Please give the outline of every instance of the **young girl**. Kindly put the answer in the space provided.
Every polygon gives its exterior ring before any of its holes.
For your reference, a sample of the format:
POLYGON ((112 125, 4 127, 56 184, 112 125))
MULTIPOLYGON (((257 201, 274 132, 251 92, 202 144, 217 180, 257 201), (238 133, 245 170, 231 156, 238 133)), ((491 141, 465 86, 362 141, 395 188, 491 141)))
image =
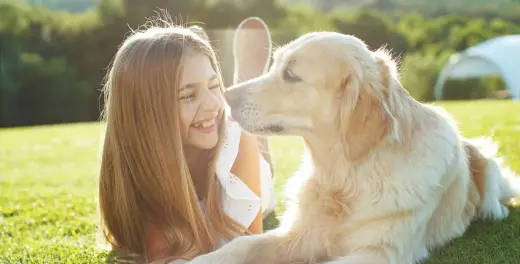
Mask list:
MULTIPOLYGON (((203 30, 197 27, 185 28, 170 26, 152 27, 142 31, 135 32, 125 40, 116 55, 109 72, 105 89, 105 111, 106 131, 103 145, 99 187, 99 200, 102 228, 106 239, 121 256, 131 256, 140 262, 158 261, 162 263, 173 260, 177 263, 214 250, 236 236, 262 232, 262 213, 274 207, 272 183, 270 166, 260 154, 256 138, 242 132, 237 124, 227 119, 221 75, 215 54, 203 30)), ((244 73, 240 80, 252 78, 264 71, 270 48, 257 46, 271 44, 264 27, 263 43, 258 38, 240 39, 242 34, 237 34, 235 45, 236 66, 244 67, 244 50, 240 51, 240 46, 251 45, 263 55, 262 70, 252 63, 250 68, 235 68, 236 76, 244 73)), ((252 23, 264 25, 259 19, 251 19, 252 23)))

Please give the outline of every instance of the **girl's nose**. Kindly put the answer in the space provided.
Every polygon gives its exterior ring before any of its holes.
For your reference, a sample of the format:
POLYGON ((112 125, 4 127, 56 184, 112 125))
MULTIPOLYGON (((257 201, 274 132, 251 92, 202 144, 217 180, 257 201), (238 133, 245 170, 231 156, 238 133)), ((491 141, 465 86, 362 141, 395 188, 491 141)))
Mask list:
POLYGON ((204 109, 210 111, 217 110, 220 106, 222 103, 220 99, 219 100, 219 95, 216 94, 212 91, 208 90, 208 92, 206 92, 205 99, 203 102, 203 105, 202 105, 204 109))

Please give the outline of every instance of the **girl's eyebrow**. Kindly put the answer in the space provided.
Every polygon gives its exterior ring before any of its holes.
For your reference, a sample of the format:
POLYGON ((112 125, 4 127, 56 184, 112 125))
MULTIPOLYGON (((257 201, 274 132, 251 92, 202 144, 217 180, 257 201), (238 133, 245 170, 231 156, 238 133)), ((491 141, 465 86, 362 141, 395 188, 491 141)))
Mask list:
MULTIPOLYGON (((185 85, 179 89, 179 92, 184 90, 187 89, 192 89, 197 87, 198 85, 198 83, 190 83, 185 85)), ((217 79, 219 77, 215 74, 211 76, 208 81, 211 82, 217 79)))

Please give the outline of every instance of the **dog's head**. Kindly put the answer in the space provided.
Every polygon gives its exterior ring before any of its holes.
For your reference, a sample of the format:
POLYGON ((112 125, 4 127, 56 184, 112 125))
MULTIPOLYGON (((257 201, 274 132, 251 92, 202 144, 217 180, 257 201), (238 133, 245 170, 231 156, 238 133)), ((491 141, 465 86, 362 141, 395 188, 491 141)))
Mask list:
POLYGON ((304 137, 317 136, 323 139, 341 139, 347 158, 358 159, 367 154, 392 132, 395 121, 389 107, 389 98, 395 87, 400 87, 394 62, 384 51, 370 51, 362 41, 352 36, 329 32, 316 32, 303 35, 275 52, 273 65, 267 73, 259 77, 232 87, 224 94, 231 108, 232 116, 247 131, 255 134, 278 135, 299 135, 304 137))

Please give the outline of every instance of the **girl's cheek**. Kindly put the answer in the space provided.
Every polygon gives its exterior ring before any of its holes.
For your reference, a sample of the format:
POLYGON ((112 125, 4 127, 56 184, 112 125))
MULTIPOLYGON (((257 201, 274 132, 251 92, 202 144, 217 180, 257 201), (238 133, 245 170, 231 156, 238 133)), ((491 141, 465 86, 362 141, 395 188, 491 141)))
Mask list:
POLYGON ((194 110, 194 106, 191 104, 185 104, 181 107, 180 112, 180 117, 182 125, 184 131, 186 131, 190 128, 189 127, 194 119, 195 112, 194 110))

